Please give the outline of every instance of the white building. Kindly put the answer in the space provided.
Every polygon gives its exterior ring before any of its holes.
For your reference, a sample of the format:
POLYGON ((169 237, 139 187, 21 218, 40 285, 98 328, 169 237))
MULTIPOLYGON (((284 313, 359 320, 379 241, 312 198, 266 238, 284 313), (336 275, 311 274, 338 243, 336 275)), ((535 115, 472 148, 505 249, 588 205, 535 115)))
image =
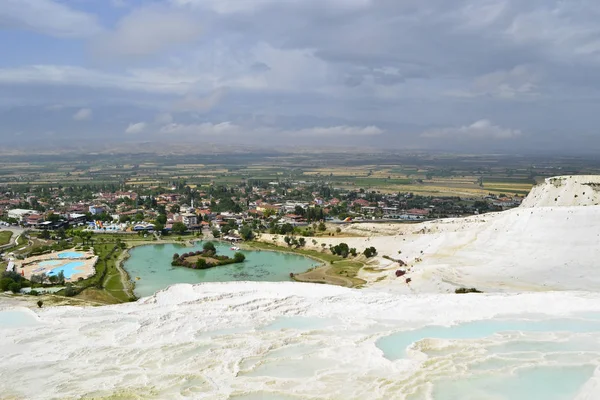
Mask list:
POLYGON ((188 227, 199 224, 198 223, 198 218, 196 214, 187 212, 189 213, 185 213, 181 214, 182 222, 188 227))
POLYGON ((27 217, 31 215, 36 215, 40 214, 38 212, 34 210, 20 209, 13 209, 8 211, 8 218, 12 218, 17 220, 21 222, 27 217))

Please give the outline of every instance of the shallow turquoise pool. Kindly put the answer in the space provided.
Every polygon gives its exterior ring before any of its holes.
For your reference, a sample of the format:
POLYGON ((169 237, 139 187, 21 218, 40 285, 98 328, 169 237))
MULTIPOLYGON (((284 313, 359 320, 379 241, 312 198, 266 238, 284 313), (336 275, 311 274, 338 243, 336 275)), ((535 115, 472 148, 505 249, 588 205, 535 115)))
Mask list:
POLYGON ((50 276, 55 275, 56 275, 61 271, 63 271, 63 273, 66 279, 70 279, 72 275, 76 274, 77 273, 81 271, 76 271, 76 269, 85 265, 84 262, 78 261, 74 261, 53 269, 46 274, 50 276))
POLYGON ((85 254, 84 253, 74 252, 64 252, 59 254, 58 253, 58 258, 68 258, 66 259, 73 258, 81 258, 85 256, 85 254))
POLYGON ((407 386, 413 391, 406 400, 420 400, 424 398, 439 400, 470 399, 517 400, 541 399, 548 400, 573 400, 583 389, 585 384, 593 377, 598 364, 600 322, 595 314, 588 317, 578 316, 559 318, 538 317, 531 316, 523 319, 499 318, 469 322, 448 327, 440 326, 427 326, 420 329, 398 332, 381 338, 374 343, 388 360, 423 360, 417 376, 421 373, 427 375, 426 383, 417 379, 407 386), (415 351, 408 354, 408 347, 415 351))
MULTIPOLYGON (((131 257, 124 263, 124 267, 135 284, 135 294, 140 297, 148 296, 171 285, 178 283, 222 282, 237 281, 258 281, 277 282, 290 281, 290 273, 302 273, 319 263, 307 257, 284 253, 268 251, 240 251, 247 257, 244 263, 216 267, 205 270, 197 270, 180 267, 174 267, 170 265, 174 253, 190 252, 202 249, 202 242, 192 247, 188 247, 172 244, 152 245, 137 247, 130 251, 131 257)), ((230 245, 223 243, 214 242, 219 254, 233 257, 235 251, 230 250, 230 245)))
POLYGON ((32 312, 24 310, 23 311, 17 310, 9 310, 5 311, 0 311, 0 329, 10 329, 33 326, 39 324, 39 321, 35 317, 32 312))
POLYGON ((424 339, 478 339, 485 338, 498 333, 519 332, 560 332, 583 333, 600 331, 600 321, 585 319, 559 319, 537 320, 499 320, 495 319, 470 322, 449 327, 439 326, 429 326, 416 330, 398 332, 379 339, 376 344, 383 352, 385 357, 392 361, 406 357, 406 349, 412 344, 424 339))

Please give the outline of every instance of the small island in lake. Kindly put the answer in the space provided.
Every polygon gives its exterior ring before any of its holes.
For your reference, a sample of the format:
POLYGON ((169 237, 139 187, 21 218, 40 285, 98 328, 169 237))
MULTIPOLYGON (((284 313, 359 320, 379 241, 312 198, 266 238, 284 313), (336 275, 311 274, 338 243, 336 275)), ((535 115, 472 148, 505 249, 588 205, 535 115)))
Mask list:
POLYGON ((245 262, 245 255, 239 252, 235 253, 233 258, 226 256, 218 255, 215 247, 212 242, 208 242, 203 245, 203 250, 194 252, 184 253, 180 255, 176 253, 173 256, 172 266, 178 266, 196 269, 206 269, 218 266, 245 262))

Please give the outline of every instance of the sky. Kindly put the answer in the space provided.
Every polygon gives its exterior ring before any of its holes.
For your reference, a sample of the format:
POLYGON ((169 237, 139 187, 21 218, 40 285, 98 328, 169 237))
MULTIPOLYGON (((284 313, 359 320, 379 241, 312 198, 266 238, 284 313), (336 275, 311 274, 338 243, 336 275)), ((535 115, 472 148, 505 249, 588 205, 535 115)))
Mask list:
POLYGON ((208 143, 243 144, 262 146, 368 146, 389 149, 421 149, 482 152, 539 152, 592 153, 600 150, 600 111, 600 2, 591 0, 109 0, 1 0, 0 5, 0 137, 3 146, 127 142, 187 143, 200 149, 208 143))

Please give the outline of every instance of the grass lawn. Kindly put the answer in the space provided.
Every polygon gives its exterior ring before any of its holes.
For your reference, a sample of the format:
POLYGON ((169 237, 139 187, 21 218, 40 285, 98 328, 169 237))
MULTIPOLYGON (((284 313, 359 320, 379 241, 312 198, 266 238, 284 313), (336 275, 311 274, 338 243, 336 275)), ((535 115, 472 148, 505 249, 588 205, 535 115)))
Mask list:
POLYGON ((94 250, 99 259, 96 265, 96 274, 92 277, 82 282, 82 284, 91 286, 76 296, 78 298, 111 304, 116 303, 127 302, 131 299, 122 281, 120 272, 117 265, 121 256, 125 250, 118 248, 113 251, 115 243, 95 243, 94 250))
POLYGON ((12 236, 12 232, 10 231, 0 231, 0 245, 5 245, 9 243, 12 236))

